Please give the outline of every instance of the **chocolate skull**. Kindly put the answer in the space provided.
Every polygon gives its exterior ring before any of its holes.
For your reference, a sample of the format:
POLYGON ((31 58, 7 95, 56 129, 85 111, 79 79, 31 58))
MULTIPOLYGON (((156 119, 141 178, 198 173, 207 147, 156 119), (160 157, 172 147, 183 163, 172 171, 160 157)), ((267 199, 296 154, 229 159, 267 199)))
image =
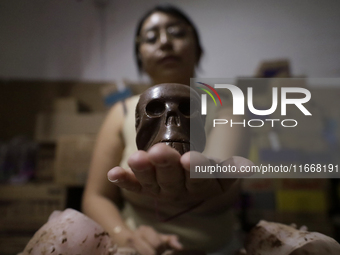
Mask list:
POLYGON ((200 112, 200 97, 198 93, 189 86, 180 84, 161 84, 152 87, 147 90, 141 95, 136 108, 136 130, 137 134, 136 138, 137 148, 140 150, 147 150, 155 144, 160 143, 165 143, 178 151, 182 155, 189 150, 193 150, 201 152, 204 150, 206 140, 204 127, 205 119, 200 112), (190 124, 192 125, 190 140, 190 124))

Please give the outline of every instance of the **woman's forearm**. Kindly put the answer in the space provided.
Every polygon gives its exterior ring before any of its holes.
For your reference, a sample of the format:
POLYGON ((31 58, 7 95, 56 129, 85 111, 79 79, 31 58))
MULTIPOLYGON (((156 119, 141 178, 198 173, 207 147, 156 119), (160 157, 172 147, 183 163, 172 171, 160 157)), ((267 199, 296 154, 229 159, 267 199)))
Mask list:
POLYGON ((83 212, 91 218, 102 226, 109 234, 112 240, 119 246, 123 246, 130 237, 132 235, 132 231, 127 227, 123 219, 117 206, 109 199, 103 196, 95 194, 87 194, 85 193, 83 201, 83 212))

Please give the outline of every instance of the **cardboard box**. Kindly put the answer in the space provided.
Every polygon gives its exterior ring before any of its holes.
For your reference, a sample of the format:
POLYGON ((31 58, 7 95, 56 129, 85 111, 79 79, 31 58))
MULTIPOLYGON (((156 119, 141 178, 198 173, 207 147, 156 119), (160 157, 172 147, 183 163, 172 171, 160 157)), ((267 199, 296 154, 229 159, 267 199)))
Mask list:
POLYGON ((59 136, 66 135, 89 134, 97 134, 105 118, 106 114, 104 113, 78 114, 49 114, 41 113, 37 115, 35 133, 35 139, 40 142, 55 142, 59 136))
POLYGON ((125 86, 131 90, 132 91, 132 95, 138 95, 142 93, 146 90, 152 86, 148 83, 140 83, 127 80, 122 81, 124 82, 125 86))
POLYGON ((326 192, 322 190, 278 190, 276 194, 277 210, 278 212, 305 213, 326 213, 328 209, 328 204, 326 192))
POLYGON ((76 98, 68 97, 64 98, 58 98, 54 100, 53 108, 53 112, 63 114, 61 113, 68 114, 77 114, 78 112, 78 102, 76 98))
POLYGON ((56 155, 55 168, 55 182, 59 184, 74 186, 84 185, 86 181, 88 172, 90 165, 93 151, 95 143, 95 136, 91 135, 66 135, 58 138, 57 143, 56 155))
POLYGON ((55 184, 42 184, 38 185, 30 184, 25 185, 4 185, 0 186, 0 230, 8 232, 30 232, 38 230, 48 219, 49 215, 55 210, 64 210, 66 203, 66 188, 55 184))
POLYGON ((71 97, 76 98, 82 107, 86 106, 89 109, 94 112, 102 112, 106 111, 106 108, 103 101, 101 93, 102 89, 107 86, 110 85, 114 86, 114 84, 110 83, 85 82, 80 82, 82 83, 76 83, 71 85, 68 90, 68 93, 64 93, 64 94, 59 96, 67 96, 71 97))
POLYGON ((34 176, 36 181, 43 182, 53 182, 54 176, 54 169, 56 148, 55 144, 48 143, 46 144, 39 144, 39 149, 37 163, 37 167, 36 167, 34 176))
POLYGON ((271 78, 274 77, 289 77, 291 76, 290 69, 290 64, 288 59, 275 59, 271 60, 266 60, 261 62, 255 73, 255 77, 271 78))

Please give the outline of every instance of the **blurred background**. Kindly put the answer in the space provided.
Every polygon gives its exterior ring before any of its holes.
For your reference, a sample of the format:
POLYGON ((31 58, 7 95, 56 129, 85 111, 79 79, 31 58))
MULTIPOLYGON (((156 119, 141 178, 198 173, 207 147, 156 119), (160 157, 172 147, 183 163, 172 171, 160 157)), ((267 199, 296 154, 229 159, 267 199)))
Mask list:
MULTIPOLYGON (((147 0, 142 1, 134 0, 0 0, 0 219, 0 254, 15 254, 22 250, 34 232, 45 222, 52 211, 70 207, 80 210, 80 202, 95 138, 108 109, 117 101, 142 92, 149 84, 148 78, 138 75, 133 56, 135 26, 143 13, 161 1, 147 0)), ((240 77, 286 77, 326 78, 319 82, 315 79, 301 81, 297 86, 308 88, 312 94, 313 122, 302 123, 302 129, 296 134, 275 130, 262 129, 252 134, 252 146, 250 157, 255 163, 298 163, 311 162, 328 163, 335 162, 339 154, 340 86, 336 78, 340 78, 340 2, 336 0, 239 1, 235 0, 190 0, 186 1, 166 1, 183 9, 195 23, 199 31, 205 52, 196 77, 227 77, 241 81, 240 77)), ((257 179, 245 181, 241 200, 235 207, 240 217, 243 230, 248 230, 261 219, 308 226, 311 231, 319 231, 340 240, 340 187, 337 180, 306 180, 302 179, 288 180, 257 179)), ((265 108, 271 105, 271 89, 272 85, 257 91, 259 97, 257 105, 265 108)))
MULTIPOLYGON (((2 41, 0 51, 1 61, 0 72, 1 78, 82 80, 107 81, 118 81, 124 78, 134 80, 139 79, 133 60, 132 50, 136 23, 145 11, 161 1, 148 0, 144 1, 132 0, 127 1, 107 0, 71 0, 49 1, 37 0, 27 1, 21 0, 7 1, 1 0, 0 13, 1 21, 0 28, 2 41)), ((292 63, 292 70, 295 75, 305 75, 311 77, 338 77, 340 72, 338 55, 340 50, 340 33, 338 28, 340 21, 338 13, 340 3, 335 0, 326 0, 321 4, 319 0, 276 1, 275 4, 268 0, 248 1, 215 0, 211 1, 198 0, 196 1, 167 1, 180 7, 191 17, 201 33, 202 43, 206 53, 202 62, 202 70, 199 74, 205 77, 228 77, 252 75, 259 62, 265 59, 282 58, 289 58, 292 63)))

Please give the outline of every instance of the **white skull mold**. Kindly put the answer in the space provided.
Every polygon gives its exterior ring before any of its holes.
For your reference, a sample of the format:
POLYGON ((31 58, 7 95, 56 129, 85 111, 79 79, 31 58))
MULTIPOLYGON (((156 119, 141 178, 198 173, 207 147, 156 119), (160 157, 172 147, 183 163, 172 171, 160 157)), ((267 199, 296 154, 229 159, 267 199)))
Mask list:
POLYGON ((154 145, 158 143, 165 143, 178 151, 181 155, 190 150, 202 152, 204 150, 206 141, 204 126, 205 122, 205 117, 200 114, 200 95, 194 90, 185 84, 164 84, 156 85, 148 89, 141 95, 136 108, 136 130, 137 134, 136 139, 137 148, 140 150, 147 150, 154 145), (190 124, 193 127, 190 131, 190 124))

